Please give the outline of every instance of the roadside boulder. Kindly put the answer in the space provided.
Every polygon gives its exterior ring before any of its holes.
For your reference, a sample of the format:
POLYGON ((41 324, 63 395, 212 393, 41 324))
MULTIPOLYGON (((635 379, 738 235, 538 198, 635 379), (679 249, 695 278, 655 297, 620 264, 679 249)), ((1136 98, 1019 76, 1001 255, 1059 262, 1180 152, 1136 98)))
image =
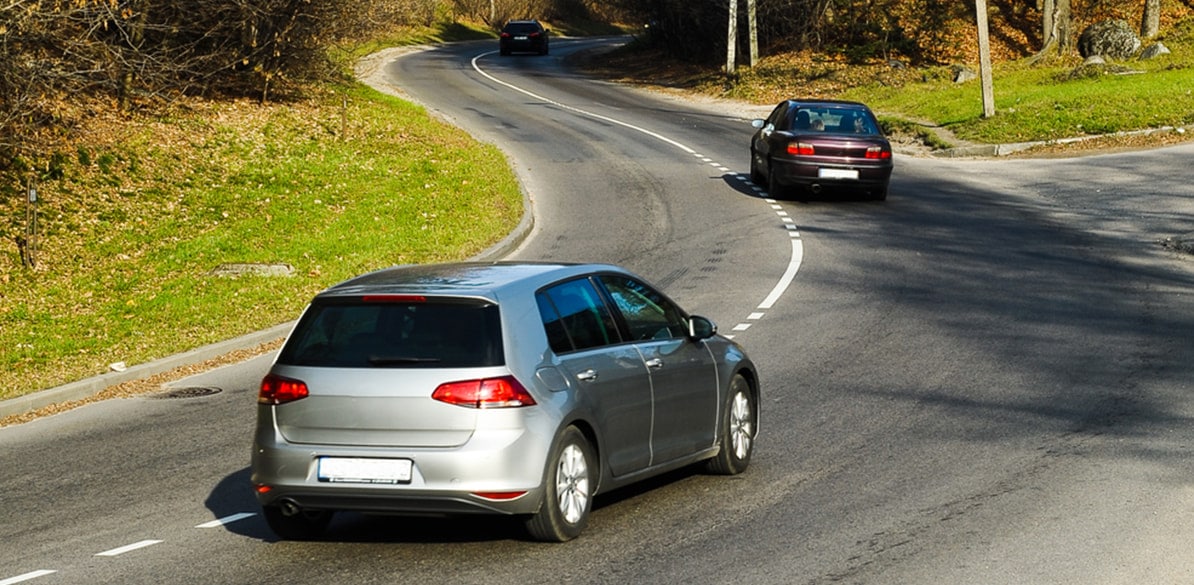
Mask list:
POLYGON ((1077 47, 1080 55, 1084 58, 1095 56, 1117 59, 1125 59, 1134 56, 1141 48, 1141 41, 1131 26, 1125 21, 1118 19, 1112 19, 1097 22, 1087 27, 1079 36, 1077 47))
POLYGON ((1141 53, 1139 59, 1150 59, 1170 54, 1171 52, 1166 46, 1159 42, 1155 42, 1144 49, 1141 53))
POLYGON ((975 79, 979 76, 970 68, 963 65, 955 65, 951 67, 952 72, 953 82, 958 84, 967 82, 975 79))

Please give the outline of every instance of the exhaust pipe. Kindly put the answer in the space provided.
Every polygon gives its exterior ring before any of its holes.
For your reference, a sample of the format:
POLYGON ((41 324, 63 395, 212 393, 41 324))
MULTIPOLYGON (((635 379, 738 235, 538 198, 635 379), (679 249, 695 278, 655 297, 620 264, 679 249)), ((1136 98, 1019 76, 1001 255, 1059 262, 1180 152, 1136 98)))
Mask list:
POLYGON ((299 515, 302 511, 299 505, 294 501, 290 499, 284 499, 279 502, 280 509, 284 517, 291 517, 299 515))
POLYGON ((820 194, 822 189, 822 185, 818 184, 815 183, 810 186, 810 191, 814 194, 820 194))

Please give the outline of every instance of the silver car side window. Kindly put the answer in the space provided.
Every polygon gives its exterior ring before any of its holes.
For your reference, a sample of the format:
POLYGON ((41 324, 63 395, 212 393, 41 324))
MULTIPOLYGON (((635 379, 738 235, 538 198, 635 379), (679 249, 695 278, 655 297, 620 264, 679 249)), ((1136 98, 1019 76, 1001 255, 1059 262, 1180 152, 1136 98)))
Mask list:
POLYGON ((606 276, 602 276, 601 280, 615 305, 624 318, 632 340, 646 340, 680 338, 686 336, 687 329, 682 312, 668 299, 657 291, 642 283, 629 278, 606 276))
POLYGON ((585 278, 556 285, 536 294, 544 326, 553 351, 563 353, 607 345, 621 341, 610 312, 591 283, 585 278))

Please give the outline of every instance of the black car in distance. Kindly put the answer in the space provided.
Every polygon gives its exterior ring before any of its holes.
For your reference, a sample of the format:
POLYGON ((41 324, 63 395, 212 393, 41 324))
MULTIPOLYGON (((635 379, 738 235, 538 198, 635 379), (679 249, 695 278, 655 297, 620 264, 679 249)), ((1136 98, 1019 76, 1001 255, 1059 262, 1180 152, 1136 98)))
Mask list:
POLYGON ((505 56, 517 52, 528 52, 546 55, 549 51, 548 31, 538 20, 512 20, 505 25, 500 33, 499 40, 499 49, 500 55, 505 56))

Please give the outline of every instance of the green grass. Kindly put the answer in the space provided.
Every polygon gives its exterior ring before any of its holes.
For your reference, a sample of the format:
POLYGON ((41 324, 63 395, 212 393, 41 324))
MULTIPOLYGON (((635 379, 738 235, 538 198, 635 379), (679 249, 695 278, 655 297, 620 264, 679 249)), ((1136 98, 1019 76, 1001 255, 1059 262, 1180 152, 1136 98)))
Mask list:
POLYGON ((941 81, 914 83, 899 88, 874 86, 846 91, 842 97, 866 101, 873 108, 886 114, 931 121, 950 130, 960 139, 983 143, 1005 143, 1047 140, 1169 126, 1184 126, 1194 123, 1194 66, 1171 56, 1152 61, 1130 62, 1133 73, 1097 72, 1092 77, 1066 78, 1075 66, 1056 66, 1044 68, 1017 68, 1013 65, 996 68, 993 85, 995 117, 983 118, 981 88, 977 81, 964 84, 941 81))
MULTIPOLYGON (((10 398, 105 371, 112 362, 139 363, 292 320, 315 292, 356 274, 396 264, 456 260, 473 256, 506 236, 521 218, 523 197, 502 153, 432 119, 423 109, 359 86, 347 86, 307 103, 264 107, 251 103, 202 105, 182 116, 119 123, 119 135, 94 138, 63 166, 63 179, 40 184, 41 250, 37 270, 23 269, 14 246, 0 248, 0 398, 10 398), (295 268, 293 277, 212 276, 213 267, 232 262, 287 263, 295 268)), ((24 219, 24 204, 13 205, 11 196, 2 210, 7 219, 5 242, 24 219)))
POLYGON ((983 143, 1003 143, 1050 140, 1194 124, 1194 20, 1186 19, 1159 38, 1172 53, 1149 60, 1130 59, 1101 66, 1083 66, 1076 58, 1035 65, 1020 61, 993 66, 993 95, 996 115, 983 118, 981 86, 977 81, 955 85, 942 73, 920 82, 897 86, 872 85, 853 89, 842 94, 849 99, 865 99, 874 109, 919 120, 929 120, 952 131, 959 139, 983 143))

